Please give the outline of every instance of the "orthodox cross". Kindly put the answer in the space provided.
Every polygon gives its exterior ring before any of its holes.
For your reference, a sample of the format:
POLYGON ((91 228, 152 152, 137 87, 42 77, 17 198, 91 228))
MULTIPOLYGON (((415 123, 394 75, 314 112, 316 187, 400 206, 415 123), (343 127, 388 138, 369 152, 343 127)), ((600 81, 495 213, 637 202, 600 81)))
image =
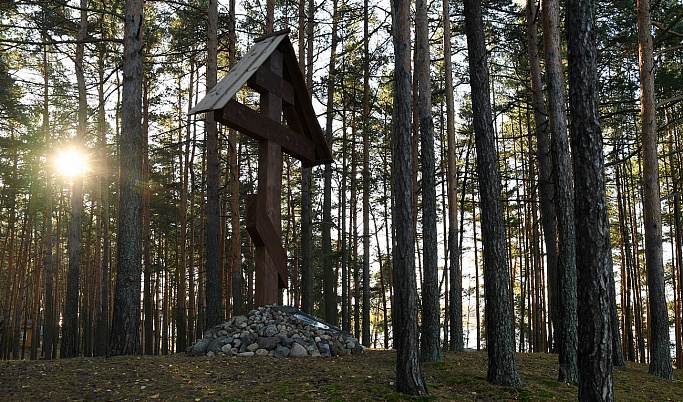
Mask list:
POLYGON ((281 241, 281 209, 280 200, 282 181, 282 152, 291 155, 308 167, 332 162, 332 155, 314 111, 306 84, 288 35, 289 29, 260 37, 246 54, 198 104, 190 110, 189 115, 205 112, 213 112, 215 120, 224 125, 242 132, 258 141, 258 185, 256 194, 246 195, 246 222, 247 230, 255 246, 255 305, 260 306, 277 303, 279 289, 287 288, 287 256, 281 241), (260 113, 234 99, 236 94, 245 84, 260 94, 260 113), (283 116, 287 126, 281 124, 283 116))

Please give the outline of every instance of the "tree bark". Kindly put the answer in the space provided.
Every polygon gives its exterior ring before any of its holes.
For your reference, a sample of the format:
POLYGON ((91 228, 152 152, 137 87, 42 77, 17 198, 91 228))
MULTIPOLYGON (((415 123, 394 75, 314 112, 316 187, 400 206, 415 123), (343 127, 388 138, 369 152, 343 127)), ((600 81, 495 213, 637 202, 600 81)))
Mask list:
MULTIPOLYGON (((230 191, 231 195, 230 202, 231 213, 230 218, 231 224, 230 267, 232 274, 233 306, 233 315, 244 314, 243 286, 242 279, 243 278, 241 265, 242 261, 241 250, 240 218, 239 203, 239 183, 240 171, 238 161, 238 150, 237 131, 233 129, 229 129, 229 141, 228 160, 230 172, 230 191)), ((229 42, 229 67, 232 68, 236 62, 236 29, 235 0, 230 0, 229 5, 230 20, 228 28, 229 42)))
POLYGON ((142 128, 141 124, 142 100, 142 74, 143 4, 144 0, 127 0, 126 5, 124 29, 123 82, 123 94, 121 108, 120 168, 119 220, 117 238, 117 273, 109 356, 139 354, 141 350, 139 330, 140 324, 140 293, 142 249, 142 196, 140 187, 142 164, 142 128))
MULTIPOLYGON (((60 357, 65 358, 77 357, 79 353, 78 340, 78 319, 79 287, 81 248, 81 230, 83 203, 83 172, 76 172, 73 178, 72 193, 72 210, 69 231, 69 266, 67 282, 67 292, 65 300, 63 317, 62 340, 60 352, 60 357)), ((78 129, 75 141, 75 152, 82 152, 87 126, 87 99, 84 72, 84 45, 83 41, 87 35, 87 0, 80 0, 81 11, 78 38, 81 42, 77 44, 75 63, 79 97, 78 120, 78 129)))
POLYGON ((430 60, 428 21, 428 4, 426 0, 416 0, 416 42, 415 57, 416 74, 418 81, 418 95, 422 182, 422 194, 423 259, 424 279, 422 294, 421 359, 427 362, 442 361, 440 335, 440 292, 438 276, 437 226, 435 161, 434 140, 434 127, 431 102, 430 60))
POLYGON ((364 36, 363 39, 363 96, 362 100, 363 126, 363 165, 362 176, 363 198, 362 202, 363 206, 363 269, 362 267, 363 281, 362 332, 362 344, 368 348, 370 344, 370 266, 370 181, 369 160, 370 156, 369 151, 369 118, 370 111, 369 96, 370 92, 369 83, 370 74, 369 67, 370 62, 369 45, 369 7, 368 0, 364 0, 363 11, 364 16, 363 21, 364 36))
POLYGON ((149 355, 153 354, 153 328, 152 289, 151 285, 152 279, 151 233, 150 195, 151 191, 149 184, 150 167, 149 166, 149 83, 148 78, 143 76, 143 122, 142 126, 143 144, 143 163, 142 161, 143 193, 142 219, 143 225, 142 231, 143 253, 143 266, 144 278, 143 291, 144 297, 143 301, 144 331, 144 342, 143 353, 149 355))
MULTIPOLYGON (((207 147, 207 162, 206 241, 206 329, 210 328, 221 323, 222 319, 222 287, 220 281, 219 263, 220 255, 220 237, 219 164, 217 124, 213 116, 213 112, 209 112, 205 123, 207 147)), ((208 0, 208 40, 207 49, 208 53, 207 66, 207 94, 217 81, 217 0, 208 0)))
MULTIPOLYGON (((331 238, 332 218, 332 164, 326 164, 324 168, 323 218, 322 228, 323 264, 323 276, 324 294, 329 296, 325 299, 326 319, 329 324, 338 325, 337 278, 333 265, 332 244, 331 238)), ((333 145, 333 138, 334 98, 335 94, 336 76, 337 27, 337 0, 332 0, 333 10, 328 80, 326 113, 326 129, 325 133, 327 142, 331 150, 333 145)))
MULTIPOLYGON (((53 279, 54 275, 53 252, 53 228, 52 224, 53 214, 53 192, 52 175, 46 171, 46 204, 44 216, 44 242, 43 265, 45 273, 45 323, 43 335, 43 349, 44 359, 49 360, 53 358, 53 352, 52 343, 55 336, 55 330, 57 329, 54 311, 54 284, 53 279)), ((51 147, 52 143, 52 137, 50 132, 49 111, 49 69, 47 47, 43 48, 43 73, 44 77, 43 108, 43 117, 42 126, 46 147, 51 147)))
MULTIPOLYGON (((302 282, 302 311, 310 314, 314 314, 314 304, 313 285, 314 277, 312 255, 312 218, 311 214, 312 202, 312 174, 311 167, 301 167, 301 260, 302 282)), ((306 61, 306 84, 310 94, 312 87, 312 47, 309 45, 306 61)), ((313 5, 314 0, 308 0, 307 43, 312 44, 313 24, 313 5)), ((323 297, 327 300, 328 295, 324 293, 323 297)), ((299 58, 303 60, 303 53, 299 58)), ((326 318, 327 320, 327 311, 325 308, 326 318)), ((303 35, 303 31, 298 34, 303 35)))
MULTIPOLYGON (((557 238, 556 216, 554 194, 555 189, 552 177, 552 165, 545 105, 543 94, 538 46, 538 29, 537 24, 538 10, 534 1, 528 0, 526 5, 530 72, 531 78, 532 98, 534 113, 539 182, 539 193, 543 231, 547 253, 546 257, 547 261, 548 291, 550 298, 550 314, 552 326, 556 331, 560 324, 557 314, 557 255, 558 251, 557 238)), ((556 336, 552 343, 553 349, 558 341, 556 336)))
POLYGON ((606 197, 602 134, 598 119, 598 87, 595 36, 592 3, 579 0, 566 0, 566 15, 565 28, 567 32, 568 46, 571 120, 575 207, 576 249, 583 251, 577 255, 578 312, 578 334, 579 400, 604 401, 614 401, 609 289, 609 277, 612 273, 609 265, 610 244, 606 197))
MULTIPOLYGON (((186 287, 187 271, 187 214, 188 190, 189 142, 185 144, 185 150, 183 150, 183 132, 182 128, 183 116, 179 113, 181 112, 182 100, 179 91, 178 117, 179 128, 178 133, 178 141, 179 147, 178 154, 181 185, 181 196, 179 208, 180 228, 179 244, 180 252, 178 267, 178 278, 177 307, 176 320, 178 327, 176 338, 177 338, 177 350, 182 351, 186 350, 188 334, 187 325, 187 291, 186 287)), ((190 82, 188 88, 188 105, 192 105, 193 89, 193 70, 194 66, 191 61, 190 68, 190 82)))
POLYGON ((427 395, 427 389, 420 368, 418 349, 417 291, 415 277, 414 228, 411 140, 411 118, 412 114, 410 56, 410 20, 409 15, 410 3, 403 0, 392 0, 394 53, 395 57, 394 84, 394 156, 393 164, 394 180, 394 214, 393 221, 396 228, 394 254, 395 305, 392 310, 395 335, 394 341, 397 351, 396 374, 396 385, 399 392, 411 395, 427 395))
POLYGON ((548 96, 548 109, 551 137, 551 146, 553 162, 553 179, 555 183, 555 197, 557 224, 558 263, 557 268, 557 285, 554 290, 557 294, 558 311, 556 316, 558 337, 556 337, 560 363, 559 374, 559 381, 574 384, 578 384, 577 335, 576 262, 576 244, 572 172, 566 121, 564 88, 565 82, 562 64, 562 53, 559 23, 559 5, 557 0, 542 0, 542 13, 544 33, 544 43, 548 96))
POLYGON ((484 252, 485 308, 487 327, 487 346, 489 362, 487 381, 498 385, 521 386, 521 382, 515 365, 514 326, 509 297, 509 280, 506 263, 503 219, 497 156, 489 92, 489 81, 486 48, 483 25, 481 0, 466 0, 464 4, 465 21, 467 37, 475 139, 480 192, 482 237, 484 252))
POLYGON ((450 340, 449 348, 454 351, 464 351, 462 320, 462 276, 460 262, 461 250, 459 246, 458 233, 459 228, 458 221, 457 195, 458 175, 456 164, 455 123, 455 117, 451 41, 450 13, 449 0, 443 0, 444 50, 445 83, 446 99, 446 115, 448 150, 448 166, 447 187, 449 204, 448 217, 449 230, 448 234, 449 256, 449 277, 450 281, 449 298, 450 340))
POLYGON ((649 346, 650 358, 649 372, 654 375, 673 380, 673 372, 670 353, 669 324, 664 276, 660 190, 659 177, 659 165, 657 151, 657 134, 654 83, 654 68, 652 27, 650 13, 650 4, 648 0, 637 0, 637 11, 640 73, 643 168, 643 209, 644 217, 646 262, 648 283, 650 340, 649 346))
POLYGON ((347 255, 347 228, 346 224, 347 210, 346 194, 347 180, 347 144, 346 121, 346 113, 342 113, 342 165, 340 193, 341 221, 341 267, 342 297, 341 310, 342 318, 341 322, 342 326, 342 330, 350 332, 350 313, 349 290, 348 281, 349 273, 347 255))

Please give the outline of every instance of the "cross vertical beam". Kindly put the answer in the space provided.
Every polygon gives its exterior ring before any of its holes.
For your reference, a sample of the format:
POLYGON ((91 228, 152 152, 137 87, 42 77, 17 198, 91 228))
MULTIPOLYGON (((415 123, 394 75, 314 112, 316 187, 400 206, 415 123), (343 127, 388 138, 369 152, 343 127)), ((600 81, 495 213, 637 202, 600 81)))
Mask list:
MULTIPOLYGON (((280 200, 281 190, 282 154, 281 146, 269 140, 260 140, 259 147, 258 188, 256 198, 256 207, 255 214, 265 214, 275 230, 279 239, 281 232, 281 204, 280 200)), ((255 254, 255 272, 256 276, 255 297, 255 306, 262 306, 278 302, 278 288, 286 286, 286 278, 279 278, 278 271, 278 265, 286 265, 286 261, 281 261, 264 245, 256 245, 255 254)), ((282 99, 271 92, 262 92, 261 97, 261 114, 266 118, 281 124, 282 108, 282 99)), ((266 63, 271 72, 282 78, 283 70, 283 58, 281 52, 275 51, 266 63)))

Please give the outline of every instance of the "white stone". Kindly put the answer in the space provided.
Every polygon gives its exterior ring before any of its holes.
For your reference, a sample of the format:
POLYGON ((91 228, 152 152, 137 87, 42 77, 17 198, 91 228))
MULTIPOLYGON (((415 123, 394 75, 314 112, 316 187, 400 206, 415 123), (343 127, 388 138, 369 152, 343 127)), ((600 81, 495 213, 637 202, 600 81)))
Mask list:
POLYGON ((311 352, 311 357, 321 357, 321 355, 319 351, 317 350, 311 352))
POLYGON ((257 350, 259 348, 258 343, 255 342, 248 346, 247 345, 247 350, 253 352, 257 350))
POLYGON ((267 356, 269 353, 270 352, 265 349, 257 349, 255 353, 256 356, 267 356))
POLYGON ((254 356, 254 352, 250 351, 247 352, 239 353, 238 356, 245 357, 254 356))

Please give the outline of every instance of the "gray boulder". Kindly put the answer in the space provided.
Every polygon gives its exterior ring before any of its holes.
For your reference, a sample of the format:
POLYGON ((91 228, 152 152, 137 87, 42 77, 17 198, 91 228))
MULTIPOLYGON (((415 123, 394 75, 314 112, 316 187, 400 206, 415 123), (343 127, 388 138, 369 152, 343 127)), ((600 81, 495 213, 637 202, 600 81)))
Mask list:
POLYGON ((262 337, 271 337, 275 336, 278 332, 277 326, 273 325, 263 326, 258 332, 258 335, 262 337))
POLYGON ((213 352, 215 354, 221 352, 223 346, 228 343, 227 341, 228 337, 222 336, 212 340, 209 344, 207 348, 207 351, 213 352))
POLYGON ((232 322, 233 327, 239 328, 241 324, 245 324, 248 322, 248 318, 246 316, 242 315, 238 316, 233 317, 233 324, 232 322))
POLYGON ((278 358, 285 357, 289 356, 290 352, 290 349, 286 347, 282 346, 277 346, 274 352, 273 356, 278 358))
POLYGON ((308 350, 303 346, 297 343, 294 343, 291 349, 290 356, 295 357, 306 357, 308 354, 308 350))
POLYGON ((325 343, 321 342, 320 341, 317 345, 318 350, 322 356, 330 357, 331 355, 331 350, 329 345, 325 343))
POLYGON ((190 352, 193 355, 199 356, 200 355, 205 355, 207 351, 208 347, 210 343, 213 339, 209 338, 204 338, 199 340, 191 347, 190 352))
POLYGON ((287 337, 283 337, 285 338, 282 338, 281 344, 286 347, 290 348, 295 341, 294 339, 287 337))
POLYGON ((265 349, 269 351, 275 349, 280 343, 280 338, 276 337, 259 337, 257 340, 259 347, 265 349))

